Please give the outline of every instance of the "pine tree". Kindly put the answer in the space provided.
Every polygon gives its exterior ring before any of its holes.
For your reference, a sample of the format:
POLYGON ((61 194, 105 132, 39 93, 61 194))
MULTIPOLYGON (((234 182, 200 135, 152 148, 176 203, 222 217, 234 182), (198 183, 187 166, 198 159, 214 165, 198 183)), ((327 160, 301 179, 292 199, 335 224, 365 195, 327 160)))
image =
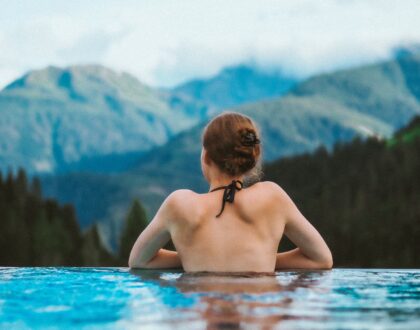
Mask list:
POLYGON ((117 263, 114 256, 111 255, 102 245, 97 225, 95 223, 84 233, 83 237, 83 241, 80 252, 82 257, 84 266, 115 266, 117 263))
POLYGON ((137 199, 134 200, 130 209, 126 217, 125 224, 122 233, 120 241, 119 253, 119 257, 121 262, 126 264, 132 247, 140 233, 147 227, 148 223, 146 214, 145 210, 139 201, 137 199))
POLYGON ((19 169, 16 178, 10 170, 5 181, 1 175, 0 190, 0 266, 57 266, 61 265, 74 266, 89 265, 92 259, 89 253, 96 250, 98 257, 93 265, 99 266, 104 265, 115 265, 115 260, 102 246, 95 228, 93 235, 93 244, 87 246, 88 252, 82 255, 82 250, 87 251, 85 242, 90 240, 83 237, 72 206, 68 205, 61 206, 53 199, 42 199, 41 192, 41 185, 39 179, 34 178, 30 187, 28 187, 27 176, 23 169, 19 169))
POLYGON ((41 183, 39 178, 38 177, 34 177, 32 180, 30 188, 30 192, 38 199, 41 199, 42 195, 41 183))

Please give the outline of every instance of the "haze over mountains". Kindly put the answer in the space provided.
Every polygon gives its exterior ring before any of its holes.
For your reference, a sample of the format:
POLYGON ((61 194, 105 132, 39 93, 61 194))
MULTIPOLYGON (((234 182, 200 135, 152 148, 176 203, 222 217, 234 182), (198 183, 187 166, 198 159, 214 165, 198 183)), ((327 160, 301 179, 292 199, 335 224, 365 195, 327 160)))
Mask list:
POLYGON ((122 220, 133 198, 140 198, 151 217, 167 194, 177 188, 188 188, 204 193, 207 188, 200 171, 199 154, 201 149, 200 135, 208 117, 225 109, 242 112, 254 118, 261 129, 265 161, 312 150, 321 145, 331 148, 336 141, 347 141, 356 136, 370 136, 387 137, 420 112, 420 56, 400 56, 395 60, 316 76, 297 84, 293 79, 260 72, 242 66, 228 69, 212 79, 193 81, 171 90, 153 90, 126 74, 120 75, 102 67, 74 67, 65 69, 51 68, 31 73, 13 83, 0 93, 1 168, 5 168, 8 164, 30 166, 33 172, 42 170, 59 173, 42 178, 45 194, 75 205, 80 223, 84 227, 98 220, 101 224, 101 231, 110 245, 114 247, 122 220))

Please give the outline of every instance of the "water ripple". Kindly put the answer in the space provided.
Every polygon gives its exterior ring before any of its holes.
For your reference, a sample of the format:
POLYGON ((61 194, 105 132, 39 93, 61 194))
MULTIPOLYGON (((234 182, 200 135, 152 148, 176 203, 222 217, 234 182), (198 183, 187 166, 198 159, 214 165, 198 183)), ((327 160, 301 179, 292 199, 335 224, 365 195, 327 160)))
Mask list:
POLYGON ((9 329, 128 329, 132 328, 151 329, 230 329, 234 328, 301 329, 420 329, 420 270, 366 269, 334 269, 330 271, 292 271, 255 275, 245 273, 233 275, 214 273, 191 274, 173 270, 164 271, 150 270, 130 271, 126 268, 74 268, 70 267, 16 268, 0 268, 0 328, 9 329))

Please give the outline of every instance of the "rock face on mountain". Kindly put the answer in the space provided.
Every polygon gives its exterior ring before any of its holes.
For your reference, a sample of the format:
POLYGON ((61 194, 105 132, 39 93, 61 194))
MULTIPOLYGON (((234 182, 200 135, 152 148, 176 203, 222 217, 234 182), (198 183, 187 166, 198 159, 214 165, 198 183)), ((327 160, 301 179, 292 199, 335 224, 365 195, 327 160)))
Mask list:
MULTIPOLYGON (((176 133, 197 123, 201 117, 192 110, 190 115, 172 108, 168 102, 166 95, 140 83, 137 79, 126 73, 117 73, 101 66, 76 66, 66 68, 50 67, 29 73, 4 88, 0 93, 0 168, 4 170, 9 166, 14 167, 23 166, 28 172, 59 172, 83 168, 81 164, 90 162, 93 170, 100 171, 104 156, 132 153, 137 155, 165 142, 176 133), (99 159, 95 168, 95 156, 99 159)), ((190 107, 194 107, 194 103, 185 103, 190 107)))
MULTIPOLYGON (((264 160, 269 161, 277 158, 313 150, 321 144, 330 149, 337 141, 348 141, 357 136, 369 136, 374 135, 379 138, 388 137, 397 129, 404 125, 415 115, 420 113, 420 57, 412 56, 392 61, 316 76, 299 84, 283 97, 246 104, 228 109, 244 113, 254 118, 261 130, 264 160)), ((163 199, 174 189, 189 188, 199 192, 206 192, 207 186, 202 176, 200 167, 201 133, 206 122, 201 123, 178 134, 163 145, 155 148, 142 155, 134 166, 128 171, 110 176, 103 176, 92 174, 76 174, 44 178, 46 193, 76 205, 82 224, 87 224, 92 221, 101 220, 103 231, 111 242, 115 242, 118 234, 118 227, 133 198, 140 198, 147 209, 150 218, 152 217, 163 199)))

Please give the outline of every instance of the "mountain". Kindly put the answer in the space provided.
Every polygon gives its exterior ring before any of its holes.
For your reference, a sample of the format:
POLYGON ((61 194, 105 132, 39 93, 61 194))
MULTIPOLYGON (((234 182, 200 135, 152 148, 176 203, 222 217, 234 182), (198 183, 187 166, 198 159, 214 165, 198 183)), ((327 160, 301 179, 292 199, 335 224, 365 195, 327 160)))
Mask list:
POLYGON ((399 45, 393 49, 392 54, 395 59, 406 57, 415 56, 420 54, 420 43, 407 43, 405 44, 399 45))
MULTIPOLYGON (((364 137, 374 136, 380 139, 390 137, 394 131, 404 125, 414 116, 420 113, 419 91, 420 79, 419 71, 420 58, 413 56, 352 69, 318 75, 299 84, 283 97, 246 104, 228 109, 246 114, 254 118, 261 130, 263 147, 263 160, 268 161, 310 151, 324 145, 329 151, 338 142, 349 141, 357 136, 364 137)), ((109 176, 101 176, 93 174, 74 174, 43 178, 43 185, 48 195, 57 196, 64 202, 74 203, 82 224, 87 225, 93 221, 100 220, 103 235, 107 236, 110 242, 115 242, 123 215, 134 198, 139 198, 147 210, 149 218, 153 216, 162 201, 171 191, 181 188, 188 188, 205 193, 208 187, 202 176, 200 166, 201 134, 205 121, 196 126, 182 132, 163 145, 155 148, 142 155, 137 164, 129 171, 109 176)))
POLYGON ((293 91, 293 95, 307 99, 314 97, 320 97, 326 100, 339 100, 340 104, 358 113, 366 114, 383 122, 393 128, 399 128, 406 124, 411 117, 419 111, 420 91, 420 53, 380 64, 366 66, 358 69, 342 71, 332 75, 325 74, 313 78, 300 85, 293 91))
POLYGON ((190 99, 202 102, 215 109, 221 109, 239 105, 249 102, 281 96, 291 89, 297 83, 297 79, 288 76, 278 72, 272 72, 245 65, 239 65, 226 68, 216 75, 208 79, 198 79, 192 80, 178 86, 171 90, 173 94, 186 97, 190 99))
POLYGON ((230 68, 207 80, 195 80, 171 90, 152 88, 143 84, 128 73, 118 73, 99 65, 80 65, 63 68, 51 66, 41 70, 32 71, 8 85, 0 94, 0 169, 24 167, 29 173, 65 173, 79 171, 87 171, 97 173, 121 172, 133 166, 143 153, 166 142, 173 136, 183 130, 205 120, 222 109, 226 104, 235 105, 243 102, 283 94, 295 81, 273 74, 263 73, 251 67, 241 66, 230 68))
POLYGON ((32 71, 5 87, 0 93, 0 169, 23 167, 29 172, 47 172, 52 173, 89 169, 99 171, 114 166, 124 167, 124 162, 129 162, 145 151, 164 143, 171 137, 180 131, 195 124, 202 119, 202 106, 196 106, 193 102, 185 100, 184 107, 190 109, 188 114, 171 106, 165 93, 153 89, 143 84, 127 73, 118 73, 99 65, 86 65, 61 68, 51 66, 41 70, 32 71))

